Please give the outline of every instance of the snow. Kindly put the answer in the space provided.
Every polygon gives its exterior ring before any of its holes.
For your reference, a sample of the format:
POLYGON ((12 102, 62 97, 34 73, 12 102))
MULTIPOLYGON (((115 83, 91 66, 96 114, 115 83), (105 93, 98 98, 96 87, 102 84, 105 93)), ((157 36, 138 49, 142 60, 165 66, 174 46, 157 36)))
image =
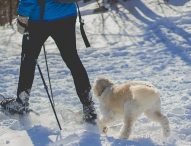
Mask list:
MULTIPOLYGON (((75 92, 72 78, 70 72, 62 61, 59 53, 53 41, 49 38, 46 43, 50 73, 57 111, 63 130, 59 131, 57 124, 39 74, 37 69, 30 100, 30 105, 32 109, 40 114, 40 116, 33 113, 23 116, 13 116, 0 113, 0 146, 18 146, 22 145, 33 146, 58 146, 62 145, 67 146, 123 146, 127 145, 144 146, 166 145, 171 146, 191 146, 191 140, 191 67, 191 8, 191 2, 188 0, 169 0, 168 6, 161 0, 154 1, 140 0, 134 0, 125 2, 120 1, 118 8, 112 7, 109 12, 102 14, 91 14, 92 9, 96 7, 96 3, 91 3, 87 5, 80 4, 87 34, 92 46, 91 48, 86 48, 81 37, 78 22, 77 25, 77 41, 78 51, 82 61, 87 71, 92 84, 97 77, 102 76, 107 76, 116 83, 122 83, 128 80, 143 80, 151 82, 161 90, 162 110, 169 118, 171 130, 171 136, 166 139, 161 136, 161 129, 159 125, 148 120, 144 115, 139 118, 134 127, 132 134, 128 140, 123 140, 117 138, 121 124, 113 125, 107 135, 99 134, 97 127, 93 127, 82 124, 81 113, 82 106, 75 92)), ((9 96, 15 96, 18 80, 19 73, 20 57, 22 36, 13 29, 8 26, 0 27, 0 93, 9 96)), ((39 62, 47 82, 46 68, 43 53, 39 57, 39 62)), ((96 108, 99 115, 99 105, 95 96, 96 108)))

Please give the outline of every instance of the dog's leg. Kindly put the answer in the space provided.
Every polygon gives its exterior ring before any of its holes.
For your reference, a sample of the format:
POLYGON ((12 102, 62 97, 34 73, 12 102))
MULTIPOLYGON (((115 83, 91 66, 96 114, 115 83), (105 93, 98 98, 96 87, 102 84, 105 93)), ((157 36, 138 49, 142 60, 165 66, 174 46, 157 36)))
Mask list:
POLYGON ((170 136, 170 130, 168 118, 162 114, 160 110, 155 111, 152 109, 150 109, 146 111, 145 114, 148 118, 154 121, 159 122, 162 127, 163 131, 163 136, 167 137, 170 136))
POLYGON ((120 131, 120 135, 119 138, 124 139, 128 139, 132 130, 133 122, 134 124, 134 119, 132 117, 128 117, 128 120, 127 118, 125 122, 124 120, 124 123, 120 131))
POLYGON ((136 102, 132 101, 133 102, 128 102, 124 104, 124 115, 125 113, 124 117, 125 115, 124 119, 124 123, 120 131, 120 135, 119 137, 124 139, 128 139, 131 133, 133 125, 137 118, 141 113, 139 108, 138 107, 137 105, 136 107, 136 102))
POLYGON ((108 129, 106 124, 107 124, 109 120, 107 116, 101 116, 99 120, 99 128, 102 133, 107 134, 108 129))

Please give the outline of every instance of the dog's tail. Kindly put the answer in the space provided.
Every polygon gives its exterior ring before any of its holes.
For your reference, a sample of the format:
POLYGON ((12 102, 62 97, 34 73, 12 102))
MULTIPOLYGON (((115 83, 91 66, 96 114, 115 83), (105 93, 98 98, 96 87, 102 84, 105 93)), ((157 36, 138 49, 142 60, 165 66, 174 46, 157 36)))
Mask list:
POLYGON ((151 103, 155 103, 158 100, 160 100, 160 94, 159 90, 154 87, 155 86, 141 85, 134 85, 136 86, 131 86, 130 89, 134 100, 138 101, 136 102, 144 106, 148 106, 153 104, 151 103))

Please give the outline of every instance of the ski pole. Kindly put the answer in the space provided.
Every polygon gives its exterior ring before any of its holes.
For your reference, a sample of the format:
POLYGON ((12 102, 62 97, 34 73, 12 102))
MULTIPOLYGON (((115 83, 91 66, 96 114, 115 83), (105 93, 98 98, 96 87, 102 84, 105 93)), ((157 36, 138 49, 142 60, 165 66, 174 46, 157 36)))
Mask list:
POLYGON ((49 71, 48 63, 47 58, 47 54, 46 56, 47 52, 46 54, 45 44, 43 44, 43 47, 45 59, 47 72, 48 76, 49 84, 50 91, 53 104, 54 106, 55 104, 54 103, 53 94, 51 82, 49 71))
POLYGON ((50 95, 48 91, 48 88, 44 79, 40 66, 37 61, 37 66, 42 80, 44 85, 44 87, 47 93, 49 100, 51 104, 51 106, 52 108, 56 119, 60 130, 62 130, 60 123, 57 116, 56 111, 55 109, 52 101, 50 95))

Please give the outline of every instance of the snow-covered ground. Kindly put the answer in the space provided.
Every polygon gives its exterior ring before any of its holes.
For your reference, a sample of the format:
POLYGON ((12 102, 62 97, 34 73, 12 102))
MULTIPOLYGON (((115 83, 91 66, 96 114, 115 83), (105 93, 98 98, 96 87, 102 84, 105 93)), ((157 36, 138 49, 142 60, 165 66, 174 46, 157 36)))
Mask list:
MULTIPOLYGON (((164 139, 161 134, 161 129, 159 125, 148 120, 144 115, 139 118, 134 127, 133 132, 129 140, 120 140, 117 137, 121 124, 116 125, 111 128, 107 136, 99 134, 96 127, 87 127, 81 123, 81 114, 79 113, 82 107, 76 94, 71 76, 69 71, 63 62, 55 45, 52 39, 48 39, 46 43, 49 64, 53 90, 55 98, 56 108, 63 129, 60 133, 40 77, 37 70, 30 100, 30 107, 41 115, 39 116, 32 113, 25 116, 11 116, 0 113, 0 146, 19 146, 23 145, 30 146, 44 146, 48 145, 55 146, 78 146, 124 146, 128 145, 143 146, 168 145, 169 146, 191 146, 191 42, 191 2, 188 0, 169 0, 169 5, 165 5, 162 0, 133 0, 125 2, 120 1, 117 7, 112 7, 109 12, 102 14, 92 14, 92 9, 96 7, 96 3, 91 3, 81 7, 82 12, 85 23, 85 29, 92 45, 92 48, 85 48, 79 30, 79 24, 77 24, 77 39, 78 51, 83 63, 87 70, 92 84, 98 76, 107 76, 116 83, 122 83, 128 80, 141 80, 150 81, 161 90, 162 110, 169 118, 171 130, 171 135, 168 139, 164 139)), ((15 96, 16 92, 19 72, 21 45, 22 36, 12 29, 7 26, 0 28, 0 93, 9 96, 15 96)), ((42 52, 39 58, 40 65, 47 81, 44 57, 42 52)), ((98 114, 99 112, 99 106, 96 97, 94 97, 98 114)))

